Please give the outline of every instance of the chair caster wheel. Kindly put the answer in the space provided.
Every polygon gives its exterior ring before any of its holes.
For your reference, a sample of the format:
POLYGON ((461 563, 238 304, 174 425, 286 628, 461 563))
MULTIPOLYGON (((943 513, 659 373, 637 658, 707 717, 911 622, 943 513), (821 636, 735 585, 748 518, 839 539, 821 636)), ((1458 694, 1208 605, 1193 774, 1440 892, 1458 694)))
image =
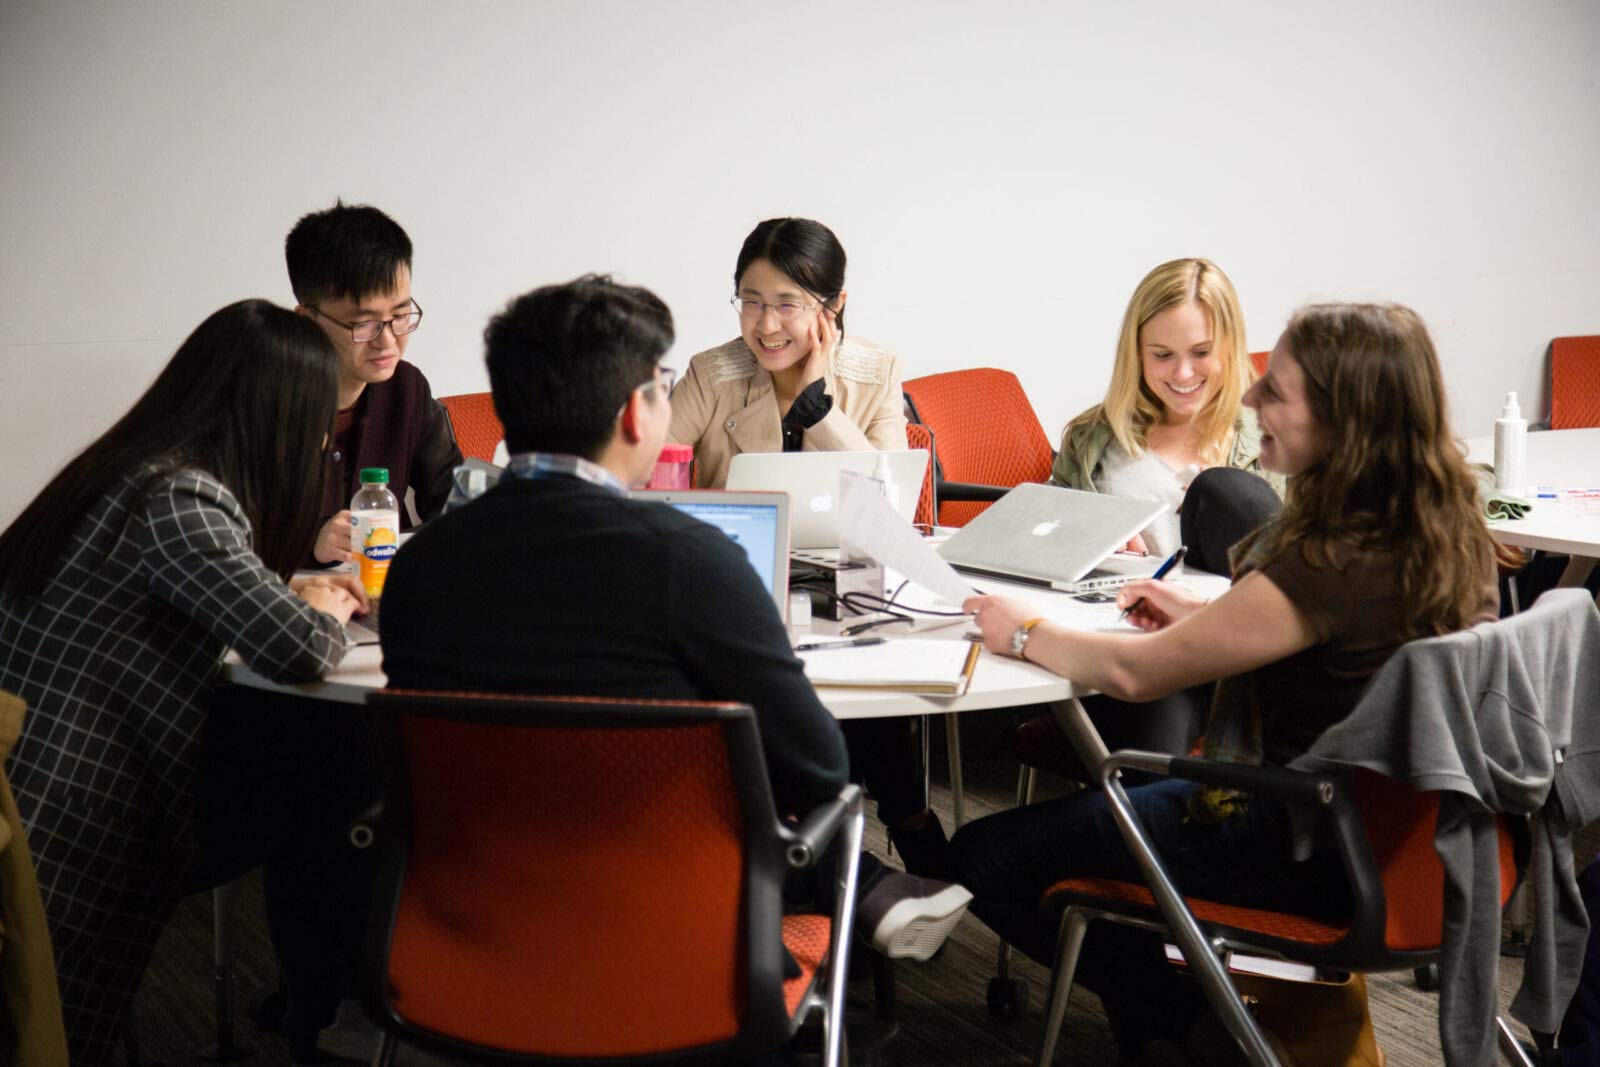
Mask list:
POLYGON ((250 997, 248 1004, 248 1015, 257 1026, 266 1030, 278 1030, 282 1027, 287 1008, 287 993, 283 988, 257 989, 250 997))
POLYGON ((1440 983, 1440 972, 1437 964, 1431 964, 1424 967, 1416 968, 1414 972, 1415 983, 1418 989, 1425 992, 1438 991, 1440 983))
POLYGON ((1008 978, 994 977, 989 981, 987 989, 987 1006, 992 1015, 1007 1018, 1018 1018, 1026 1014, 1029 998, 1029 982, 1024 978, 1008 978))

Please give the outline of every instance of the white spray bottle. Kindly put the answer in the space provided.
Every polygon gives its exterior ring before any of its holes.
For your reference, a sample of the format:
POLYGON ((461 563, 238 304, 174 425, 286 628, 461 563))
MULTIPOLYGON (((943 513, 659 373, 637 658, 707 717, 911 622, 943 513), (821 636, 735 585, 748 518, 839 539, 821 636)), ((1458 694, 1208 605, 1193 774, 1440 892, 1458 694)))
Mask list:
POLYGON ((1517 393, 1509 392, 1501 417, 1494 421, 1494 466, 1496 490, 1521 495, 1526 492, 1525 459, 1527 431, 1527 421, 1521 416, 1517 393))

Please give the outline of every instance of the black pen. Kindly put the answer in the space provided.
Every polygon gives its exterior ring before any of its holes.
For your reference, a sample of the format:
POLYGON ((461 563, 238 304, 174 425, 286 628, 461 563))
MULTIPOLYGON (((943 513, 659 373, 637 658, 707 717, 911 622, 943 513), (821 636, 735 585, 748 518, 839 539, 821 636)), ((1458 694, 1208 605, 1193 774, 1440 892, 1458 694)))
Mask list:
POLYGON ((871 636, 807 642, 800 643, 794 646, 796 651, 809 651, 835 648, 868 646, 886 643, 888 638, 880 636, 871 636))
MULTIPOLYGON (((1187 546, 1180 546, 1157 570, 1152 577, 1152 580, 1160 580, 1185 558, 1187 551, 1187 546)), ((1119 614, 1119 621, 1125 620, 1131 612, 1143 604, 1145 598, 1141 597, 1119 614)))

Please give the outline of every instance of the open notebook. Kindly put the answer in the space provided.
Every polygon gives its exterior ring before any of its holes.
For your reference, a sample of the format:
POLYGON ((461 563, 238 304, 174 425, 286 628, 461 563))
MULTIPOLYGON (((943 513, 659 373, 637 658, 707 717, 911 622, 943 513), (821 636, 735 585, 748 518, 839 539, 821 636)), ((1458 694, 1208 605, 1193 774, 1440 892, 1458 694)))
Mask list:
POLYGON ((929 639, 891 638, 881 645, 822 649, 796 653, 804 664, 808 679, 817 688, 880 689, 939 695, 960 696, 966 693, 982 648, 980 643, 929 639))

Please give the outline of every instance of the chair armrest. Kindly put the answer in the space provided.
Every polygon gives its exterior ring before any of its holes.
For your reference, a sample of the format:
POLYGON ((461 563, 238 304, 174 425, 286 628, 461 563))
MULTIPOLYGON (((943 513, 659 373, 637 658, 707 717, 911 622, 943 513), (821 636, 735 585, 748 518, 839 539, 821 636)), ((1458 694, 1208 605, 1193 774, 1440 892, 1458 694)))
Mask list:
POLYGON ((1239 789, 1255 795, 1310 807, 1325 807, 1333 802, 1336 787, 1333 779, 1327 776, 1273 767, 1250 766, 1192 757, 1177 757, 1172 760, 1172 776, 1207 785, 1239 789))
POLYGON ((791 870, 806 870, 816 863, 839 830, 848 814, 861 803, 861 785, 850 783, 845 786, 837 797, 818 806, 808 813, 798 826, 784 834, 787 840, 786 857, 791 870))
POLYGON ((1107 757, 1102 768, 1103 777, 1123 767, 1218 787, 1238 789, 1255 795, 1312 808, 1326 807, 1334 802, 1337 781, 1329 776, 1266 766, 1254 766, 1195 757, 1175 756, 1137 750, 1118 750, 1107 757))
POLYGON ((997 501, 1014 487, 942 481, 936 485, 938 497, 941 502, 959 501, 997 501))

